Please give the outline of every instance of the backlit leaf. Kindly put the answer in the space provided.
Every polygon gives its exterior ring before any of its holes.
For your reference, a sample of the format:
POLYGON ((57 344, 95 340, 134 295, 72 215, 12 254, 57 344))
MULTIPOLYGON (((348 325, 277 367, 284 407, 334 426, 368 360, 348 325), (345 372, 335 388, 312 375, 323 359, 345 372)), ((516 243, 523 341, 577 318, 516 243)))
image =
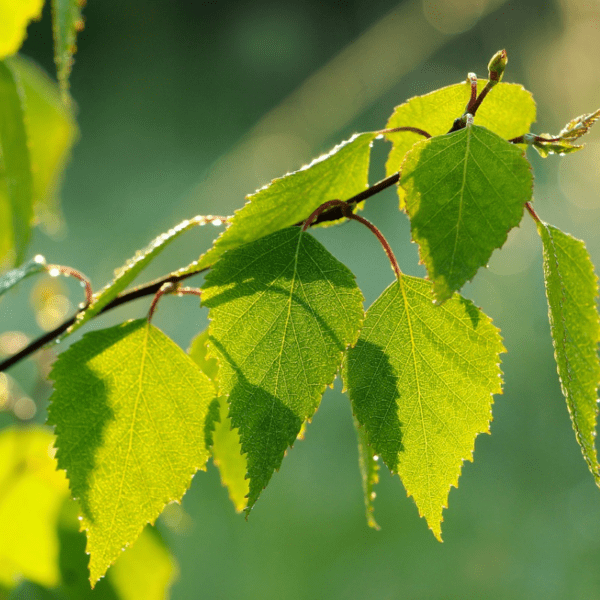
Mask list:
POLYGON ((216 241, 213 247, 199 259, 199 268, 213 265, 225 251, 235 248, 281 229, 291 226, 308 218, 313 211, 326 201, 334 199, 346 200, 368 187, 368 175, 371 144, 377 133, 363 133, 356 135, 332 149, 329 153, 318 158, 301 169, 277 179, 248 197, 246 205, 236 212, 230 226, 216 241))
POLYGON ((44 0, 0 0, 0 59, 15 53, 19 50, 26 36, 27 26, 31 20, 40 18, 44 0))
POLYGON ((59 583, 60 577, 58 565, 59 545, 57 530, 61 506, 68 497, 68 486, 64 473, 57 471, 53 445, 54 437, 49 430, 38 427, 23 429, 9 428, 0 432, 0 585, 9 588, 15 585, 21 577, 50 588, 59 583))
POLYGON ((521 149, 484 128, 472 125, 453 133, 417 143, 407 155, 402 167, 400 183, 406 193, 406 209, 411 221, 412 238, 419 244, 420 259, 426 266, 436 300, 443 302, 475 275, 480 267, 486 265, 494 249, 499 248, 504 244, 509 230, 519 224, 522 217, 525 203, 532 198, 533 179, 530 165, 521 149))
POLYGON ((122 553, 104 578, 100 580, 93 590, 90 588, 88 564, 90 556, 85 553, 86 541, 85 533, 78 531, 77 510, 77 503, 69 502, 63 509, 59 528, 61 585, 54 592, 57 599, 71 598, 79 600, 102 598, 109 600, 161 600, 169 597, 168 590, 178 575, 178 565, 155 528, 145 527, 138 539, 126 551, 122 553))
POLYGON ((311 419, 318 406, 325 387, 333 382, 346 347, 355 341, 363 317, 362 296, 350 271, 308 234, 297 228, 288 228, 226 253, 207 276, 201 302, 210 308, 209 349, 219 360, 219 391, 229 397, 231 422, 239 431, 242 448, 247 457, 250 482, 248 504, 249 510, 282 462, 286 449, 293 444, 305 422, 311 419))
MULTIPOLYGON (((2 250, 5 252, 14 246, 16 265, 20 264, 24 259, 31 233, 31 226, 33 218, 33 190, 30 155, 25 125, 22 93, 19 82, 9 67, 0 60, 0 205, 0 217, 4 217, 0 222, 0 236, 4 241, 2 250)), ((5 257, 0 254, 0 261, 5 257)))
POLYGON ((81 13, 81 9, 83 5, 83 0, 52 0, 52 11, 55 57, 55 61, 57 68, 57 72, 61 87, 65 92, 68 88, 68 79, 72 69, 73 61, 73 55, 76 51, 76 33, 82 29, 84 24, 81 13))
MULTIPOLYGON (((470 85, 466 82, 445 87, 425 95, 412 98, 395 109, 385 128, 408 126, 420 128, 435 136, 446 134, 453 125, 453 121, 464 113, 470 97, 470 85)), ((508 83, 500 83, 495 86, 482 103, 475 116, 475 124, 485 127, 503 138, 508 140, 528 132, 536 117, 536 107, 531 94, 520 85, 508 83)), ((405 155, 415 143, 423 139, 420 135, 409 132, 399 132, 385 135, 393 144, 386 165, 386 172, 388 176, 399 171, 405 155)), ((399 187, 400 207, 404 208, 404 191, 399 187)), ((478 92, 483 89, 487 80, 478 80, 478 92)))
POLYGON ((543 222, 538 222, 537 227, 543 243, 544 271, 552 338, 555 350, 555 356, 563 393, 566 399, 577 441, 581 448, 584 458, 598 485, 600 486, 600 467, 595 446, 595 432, 597 423, 598 403, 597 389, 600 384, 600 361, 598 355, 598 345, 600 341, 600 321, 596 304, 598 293, 598 280, 588 253, 583 242, 543 222))
POLYGON ((209 452, 205 442, 204 427, 210 404, 215 395, 213 384, 184 352, 160 331, 142 319, 107 329, 89 333, 59 356, 50 375, 56 385, 49 411, 49 422, 56 426, 59 467, 66 470, 74 497, 79 500, 82 512, 82 528, 87 530, 87 550, 90 554, 90 579, 93 585, 127 546, 136 540, 145 524, 154 521, 168 502, 181 500, 196 470, 204 468, 209 452))
MULTIPOLYGON (((222 484, 227 488, 230 498, 237 512, 241 512, 246 507, 249 488, 249 483, 245 476, 247 472, 247 463, 246 456, 242 454, 239 433, 232 425, 228 415, 229 407, 226 397, 221 396, 217 399, 219 404, 218 419, 213 425, 211 452, 215 466, 219 469, 222 484)), ((200 368, 213 382, 218 394, 218 364, 216 358, 207 358, 208 329, 194 338, 189 352, 190 356, 200 368)))
POLYGON ((498 331, 486 316, 469 301, 455 295, 440 307, 431 303, 429 282, 413 277, 404 276, 389 286, 367 312, 358 342, 348 351, 344 360, 344 381, 350 397, 355 417, 365 430, 369 442, 391 471, 397 473, 436 537, 441 540, 442 509, 446 507, 451 486, 457 487, 463 460, 472 460, 475 438, 479 433, 488 432, 491 418, 492 394, 501 393, 499 354, 504 351, 498 331))

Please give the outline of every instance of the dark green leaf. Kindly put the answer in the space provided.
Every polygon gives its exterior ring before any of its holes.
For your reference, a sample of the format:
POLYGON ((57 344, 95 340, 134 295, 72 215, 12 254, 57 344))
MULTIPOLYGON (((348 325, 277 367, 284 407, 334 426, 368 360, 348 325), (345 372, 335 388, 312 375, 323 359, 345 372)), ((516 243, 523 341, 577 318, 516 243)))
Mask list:
POLYGON ((600 361, 598 355, 598 344, 600 340, 600 320, 596 304, 598 293, 598 281, 591 261, 583 242, 543 222, 538 222, 537 227, 543 243, 544 263, 544 272, 552 336, 559 377, 578 443, 581 447, 584 458, 598 485, 600 486, 600 467, 595 446, 595 432, 597 423, 598 403, 597 389, 600 384, 600 361))
POLYGON ((484 128, 472 125, 456 132, 417 143, 407 155, 402 167, 400 183, 406 193, 406 209, 410 218, 413 239, 418 243, 421 260, 426 266, 436 300, 443 302, 475 275, 480 267, 486 265, 494 249, 499 248, 504 244, 509 230, 519 224, 522 217, 525 203, 531 199, 533 182, 531 168, 521 149, 484 128))
MULTIPOLYGON (((31 226, 33 218, 33 189, 30 157, 24 116, 22 92, 18 81, 11 70, 4 62, 0 61, 0 203, 4 204, 2 196, 4 191, 8 202, 4 207, 0 207, 0 239, 6 244, 6 240, 12 240, 12 244, 0 249, 5 252, 13 245, 16 254, 15 263, 20 264, 25 256, 31 233, 31 226)), ((0 260, 4 257, 0 254, 0 260)))

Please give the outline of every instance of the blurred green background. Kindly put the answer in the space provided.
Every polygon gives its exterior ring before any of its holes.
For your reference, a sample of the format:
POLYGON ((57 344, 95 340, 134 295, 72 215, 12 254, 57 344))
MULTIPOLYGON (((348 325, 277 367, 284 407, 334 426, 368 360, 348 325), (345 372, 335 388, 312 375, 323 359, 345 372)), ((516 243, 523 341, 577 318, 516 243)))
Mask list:
MULTIPOLYGON (((463 80, 470 70, 485 78, 487 62, 494 52, 505 47, 510 58, 505 80, 524 84, 538 102, 537 132, 557 132, 569 119, 600 107, 600 3, 580 0, 445 0, 293 2, 289 0, 213 2, 106 0, 88 4, 71 83, 82 134, 67 170, 62 196, 66 225, 51 239, 36 231, 30 253, 43 253, 50 262, 72 265, 89 276, 97 290, 138 249, 182 219, 198 214, 231 214, 249 194, 276 176, 296 169, 355 132, 382 129, 394 106, 415 95, 463 80)), ((600 496, 575 441, 553 361, 541 267, 541 245, 531 219, 526 218, 505 246, 462 292, 490 315, 502 331, 508 353, 504 356, 505 394, 496 398, 491 434, 477 439, 474 464, 466 463, 445 515, 443 545, 434 539, 398 480, 382 469, 374 510, 381 532, 366 526, 350 406, 339 385, 327 392, 304 440, 296 443, 247 521, 235 514, 214 466, 196 476, 180 510, 171 510, 157 524, 180 562, 181 576, 172 589, 172 599, 480 599, 600 599, 600 496)), ((600 131, 592 131, 584 151, 565 158, 529 156, 536 172, 535 207, 545 220, 585 240, 595 264, 600 266, 600 131)), ((317 237, 355 273, 369 306, 394 277, 380 247, 367 231, 352 223, 316 232, 317 237)), ((54 284, 67 298, 55 319, 72 313, 82 294, 76 282, 28 283, 0 304, 0 331, 20 331, 31 337, 41 334, 32 302, 54 284)), ((423 275, 405 216, 399 213, 394 190, 368 201, 364 214, 384 231, 406 273, 423 275)), ((198 309, 197 299, 166 297, 153 321, 184 348, 207 324, 207 311, 198 309)), ((190 262, 208 247, 217 230, 205 228, 188 234, 159 257, 143 276, 147 280, 190 262)), ((36 404, 19 416, 43 421, 50 389, 37 375, 50 359, 46 356, 11 369, 12 384, 36 404)), ((22 51, 54 74, 49 6, 41 22, 32 24, 22 51)), ((146 313, 150 300, 146 298, 94 321, 88 328, 100 328, 146 313)), ((379 140, 374 147, 371 182, 382 178, 387 144, 379 140)), ((19 419, 16 414, 0 411, 0 426, 19 419)))

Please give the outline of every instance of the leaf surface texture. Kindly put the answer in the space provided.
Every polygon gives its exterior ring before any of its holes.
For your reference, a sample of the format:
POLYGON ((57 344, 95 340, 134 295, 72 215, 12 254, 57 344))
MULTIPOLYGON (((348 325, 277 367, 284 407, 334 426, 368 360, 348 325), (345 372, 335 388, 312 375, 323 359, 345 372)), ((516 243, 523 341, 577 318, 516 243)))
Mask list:
POLYGON ((326 386, 333 382, 345 349, 356 340, 363 315, 362 296, 351 273, 311 236, 297 228, 288 228, 226 253, 207 276, 201 301, 210 309, 209 348, 219 361, 219 392, 229 397, 231 423, 238 428, 243 452, 247 454, 249 483, 248 511, 269 481, 274 470, 279 468, 286 449, 293 444, 305 422, 314 415, 326 386))
POLYGON ((544 222, 538 222, 537 227, 543 243, 544 273, 552 336, 559 377, 576 436, 586 462, 595 479, 596 483, 600 488, 600 470, 595 443, 598 408, 597 390, 600 383, 600 361, 598 355, 598 345, 600 341, 600 322, 596 302, 598 294, 598 280, 588 253, 583 242, 544 222))
POLYGON ((82 512, 82 528, 87 529, 87 550, 90 554, 90 579, 93 585, 127 546, 137 539, 145 524, 154 521, 167 503, 181 498, 187 489, 194 473, 205 465, 209 452, 205 442, 204 427, 210 404, 215 395, 213 385, 186 354, 160 331, 142 319, 107 329, 89 333, 58 357, 51 374, 56 386, 49 411, 49 423, 56 425, 58 466, 66 471, 74 497, 79 500, 82 512))
POLYGON ((407 155, 402 167, 400 183, 406 193, 406 210, 411 221, 412 238, 419 244, 420 259, 426 266, 436 300, 442 303, 472 278, 480 267, 486 265, 494 249, 502 247, 509 231, 521 221, 525 204, 532 196, 533 178, 530 165, 521 149, 480 126, 468 126, 456 132, 417 143, 407 155))
POLYGON ((428 281, 403 275, 400 280, 389 286, 367 312, 357 344, 347 352, 344 362, 344 381, 350 397, 355 417, 365 430, 369 443, 391 471, 397 473, 436 537, 441 540, 442 509, 446 507, 451 486, 457 487, 463 460, 472 460, 475 438, 479 433, 488 432, 491 418, 492 394, 502 393, 499 354, 504 350, 498 331, 487 317, 469 301, 456 295, 442 306, 435 306, 431 301, 428 281))

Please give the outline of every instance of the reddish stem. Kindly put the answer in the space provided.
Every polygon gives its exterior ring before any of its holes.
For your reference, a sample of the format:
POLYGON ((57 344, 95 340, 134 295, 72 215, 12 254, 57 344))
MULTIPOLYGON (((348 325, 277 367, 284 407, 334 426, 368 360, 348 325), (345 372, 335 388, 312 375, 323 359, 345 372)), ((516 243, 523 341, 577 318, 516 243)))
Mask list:
POLYGON ((467 80, 470 84, 471 88, 471 96, 466 108, 466 112, 473 114, 472 109, 477 99, 477 76, 473 73, 469 73, 467 80))
POLYGON ((525 206, 529 213, 536 223, 542 222, 533 208, 530 202, 526 202, 525 206))
POLYGON ((406 126, 402 126, 404 127, 400 127, 380 130, 378 133, 383 134, 387 134, 399 132, 412 132, 423 136, 428 139, 432 137, 429 133, 422 129, 414 127, 406 126))
POLYGON ((302 232, 305 232, 318 217, 321 214, 330 208, 335 207, 340 207, 344 216, 348 217, 347 211, 352 214, 350 209, 347 203, 338 199, 334 199, 326 202, 321 205, 307 218, 302 227, 302 232))
POLYGON ((56 270, 61 274, 67 276, 71 276, 77 279, 83 283, 85 287, 86 303, 88 305, 92 302, 93 298, 93 292, 90 280, 84 275, 80 272, 72 268, 67 266, 57 265, 47 265, 46 270, 51 273, 56 270))

